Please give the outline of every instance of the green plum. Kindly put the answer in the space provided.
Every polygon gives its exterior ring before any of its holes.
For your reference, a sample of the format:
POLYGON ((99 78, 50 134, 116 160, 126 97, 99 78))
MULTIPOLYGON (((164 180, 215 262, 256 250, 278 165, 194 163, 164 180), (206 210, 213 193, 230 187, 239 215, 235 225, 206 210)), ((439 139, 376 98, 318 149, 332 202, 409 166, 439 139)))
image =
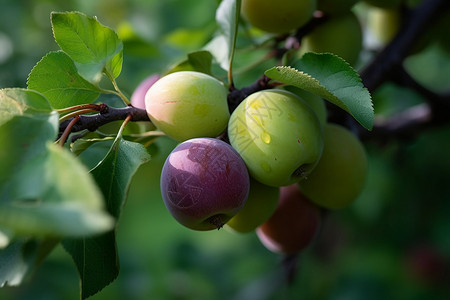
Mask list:
POLYGON ((250 189, 246 203, 242 209, 232 218, 226 223, 227 226, 240 233, 246 233, 254 231, 259 226, 267 220, 274 212, 277 206, 279 198, 279 188, 265 185, 251 178, 250 179, 250 189))
POLYGON ((322 127, 326 125, 327 119, 327 111, 325 102, 322 98, 315 94, 309 92, 305 90, 292 86, 286 86, 285 89, 291 92, 292 92, 298 96, 303 100, 310 106, 317 116, 322 127))
POLYGON ((323 147, 323 133, 318 119, 311 107, 294 94, 284 90, 275 89, 260 91, 252 94, 243 100, 231 115, 228 128, 228 134, 231 145, 238 151, 244 160, 252 177, 264 184, 271 186, 285 186, 296 182, 309 175, 319 160, 323 147))
POLYGON ((401 4, 402 0, 364 0, 364 2, 368 4, 376 7, 385 8, 392 8, 397 7, 401 4))
POLYGON ((244 17, 251 25, 264 31, 272 33, 287 33, 302 26, 311 19, 316 8, 316 0, 280 0, 276 1, 270 0, 243 0, 241 10, 244 17))
POLYGON ((400 29, 401 21, 401 13, 399 9, 395 8, 380 8, 375 7, 368 9, 367 22, 369 30, 370 30, 382 45, 389 43, 394 37, 400 29))
POLYGON ((301 42, 300 53, 301 54, 308 52, 316 52, 318 53, 329 52, 341 57, 351 65, 354 66, 358 60, 362 47, 362 29, 358 19, 354 13, 350 12, 348 14, 332 16, 323 23, 319 25, 303 38, 301 42))
POLYGON ((358 2, 361 0, 344 0, 340 1, 332 0, 317 0, 317 5, 319 10, 327 14, 333 15, 337 15, 344 14, 350 11, 353 6, 358 2))
POLYGON ((330 123, 324 127, 324 149, 320 161, 312 173, 304 180, 299 183, 302 193, 311 201, 327 209, 338 209, 346 207, 356 199, 362 190, 364 186, 368 171, 368 162, 365 149, 359 139, 343 126, 330 123))
POLYGON ((191 71, 180 71, 164 76, 153 84, 146 93, 145 100, 145 107, 150 119, 154 124, 158 128, 168 136, 180 142, 197 137, 217 137, 225 130, 230 116, 227 100, 227 90, 223 83, 211 76, 203 73, 191 71))

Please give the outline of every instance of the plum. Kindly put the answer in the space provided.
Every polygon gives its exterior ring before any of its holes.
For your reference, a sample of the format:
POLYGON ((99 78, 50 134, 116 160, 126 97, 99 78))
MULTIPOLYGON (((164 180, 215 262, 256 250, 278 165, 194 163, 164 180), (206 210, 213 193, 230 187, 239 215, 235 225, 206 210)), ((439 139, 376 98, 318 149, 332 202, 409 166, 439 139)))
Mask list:
POLYGON ((228 144, 218 139, 212 138, 194 138, 179 144, 168 156, 163 166, 160 185, 162 197, 168 210, 177 221, 188 228, 196 230, 204 230, 219 229, 230 219, 239 212, 246 202, 249 191, 249 175, 244 162, 238 153, 228 144))
POLYGON ((160 77, 158 74, 153 74, 143 80, 136 88, 131 96, 131 104, 135 107, 143 109, 145 109, 145 96, 148 90, 160 77))
POLYGON ((321 226, 322 221, 320 208, 306 198, 301 192, 297 184, 291 185, 280 188, 280 198, 278 206, 270 218, 264 223, 256 229, 257 236, 263 245, 272 252, 288 254, 298 253, 309 245, 317 235, 321 226))

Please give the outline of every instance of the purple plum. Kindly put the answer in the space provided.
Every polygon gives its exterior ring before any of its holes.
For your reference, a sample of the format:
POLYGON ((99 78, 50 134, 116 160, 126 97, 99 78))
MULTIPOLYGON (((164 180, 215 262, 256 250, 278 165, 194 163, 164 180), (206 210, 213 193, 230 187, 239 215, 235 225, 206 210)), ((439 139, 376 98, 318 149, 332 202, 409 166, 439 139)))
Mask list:
POLYGON ((163 200, 170 213, 181 224, 191 229, 205 231, 205 230, 220 229, 224 224, 241 210, 247 200, 249 189, 249 176, 245 163, 237 152, 228 144, 220 140, 212 138, 194 138, 179 144, 168 156, 162 169, 160 186, 163 200))
POLYGON ((156 74, 155 74, 148 77, 141 82, 136 88, 133 92, 131 98, 131 105, 137 108, 145 109, 145 96, 149 88, 158 80, 159 80, 160 76, 156 74))

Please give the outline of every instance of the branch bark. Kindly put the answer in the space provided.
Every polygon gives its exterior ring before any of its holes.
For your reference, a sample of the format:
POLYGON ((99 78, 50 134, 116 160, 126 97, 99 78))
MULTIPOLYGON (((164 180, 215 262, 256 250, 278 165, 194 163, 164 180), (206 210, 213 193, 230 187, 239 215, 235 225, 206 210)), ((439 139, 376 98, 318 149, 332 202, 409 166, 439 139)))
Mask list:
MULTIPOLYGON (((118 108, 110 107, 105 105, 104 109, 100 112, 96 114, 88 115, 80 115, 78 121, 72 128, 71 132, 78 132, 84 130, 95 131, 100 127, 108 123, 115 121, 121 120, 125 120, 129 116, 131 116, 131 121, 142 121, 151 122, 145 110, 137 108, 132 106, 128 106, 123 108, 118 108)), ((70 123, 73 118, 60 122, 59 133, 61 136, 65 129, 70 123)))
POLYGON ((383 83, 392 79, 392 71, 400 66, 413 48, 418 39, 426 33, 436 17, 444 10, 449 8, 450 1, 446 0, 426 0, 413 10, 409 11, 398 33, 390 43, 373 59, 371 63, 361 71, 361 77, 364 85, 372 92, 383 83))

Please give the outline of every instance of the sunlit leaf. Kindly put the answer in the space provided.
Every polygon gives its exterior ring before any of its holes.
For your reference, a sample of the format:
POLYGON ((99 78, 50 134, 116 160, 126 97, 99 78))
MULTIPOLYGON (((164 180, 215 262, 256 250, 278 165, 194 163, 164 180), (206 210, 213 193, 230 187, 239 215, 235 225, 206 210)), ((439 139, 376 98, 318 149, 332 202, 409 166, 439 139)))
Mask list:
POLYGON ((292 85, 318 95, 343 109, 353 116, 361 125, 367 129, 372 130, 374 119, 374 113, 372 101, 369 91, 364 87, 358 74, 351 66, 342 59, 332 54, 326 54, 306 53, 302 58, 298 60, 290 67, 284 66, 271 68, 265 72, 268 77, 286 84, 292 85))
POLYGON ((83 69, 82 74, 91 73, 91 78, 96 69, 100 72, 106 67, 106 71, 110 73, 112 76, 117 77, 120 73, 122 61, 122 54, 123 45, 114 30, 99 23, 95 17, 89 17, 79 12, 52 12, 51 19, 54 37, 60 48, 70 56, 76 62, 89 66, 89 71, 83 69))
POLYGON ((63 52, 59 51, 57 52, 50 52, 39 61, 32 70, 29 75, 27 83, 29 88, 40 92, 46 96, 53 108, 57 109, 72 106, 94 102, 100 96, 100 90, 95 86, 84 79, 78 72, 78 70, 71 58, 63 52))
POLYGON ((43 95, 36 92, 20 88, 9 88, 5 89, 0 89, 0 126, 8 121, 12 118, 17 115, 30 114, 38 114, 40 113, 47 114, 51 113, 52 109, 47 99, 43 95))

